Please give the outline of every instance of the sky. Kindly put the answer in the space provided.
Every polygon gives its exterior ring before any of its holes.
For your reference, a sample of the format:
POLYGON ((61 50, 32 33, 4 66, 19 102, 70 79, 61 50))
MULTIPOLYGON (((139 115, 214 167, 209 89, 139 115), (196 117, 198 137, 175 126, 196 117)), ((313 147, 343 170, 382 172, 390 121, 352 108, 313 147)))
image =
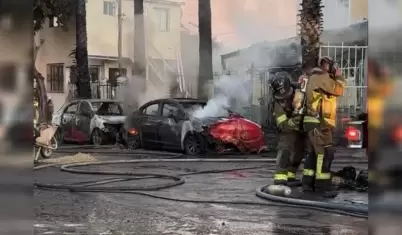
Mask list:
MULTIPOLYGON (((211 0, 212 16, 212 29, 213 37, 219 41, 224 42, 227 48, 236 49, 242 48, 263 40, 272 41, 284 38, 291 37, 296 35, 297 9, 297 0, 211 0)), ((182 24, 193 32, 197 34, 198 16, 198 0, 185 0, 185 4, 183 10, 182 24)))
MULTIPOLYGON (((280 39, 296 36, 297 32, 297 17, 300 0, 211 0, 212 16, 212 29, 213 37, 224 44, 227 49, 232 50, 241 49, 257 42, 265 41, 274 41, 280 39)), ((340 0, 323 0, 324 29, 328 29, 344 27, 349 24, 349 12, 348 5, 342 4, 340 0)), ((184 26, 194 33, 198 32, 197 23, 198 25, 198 0, 184 0, 182 23, 184 26)))

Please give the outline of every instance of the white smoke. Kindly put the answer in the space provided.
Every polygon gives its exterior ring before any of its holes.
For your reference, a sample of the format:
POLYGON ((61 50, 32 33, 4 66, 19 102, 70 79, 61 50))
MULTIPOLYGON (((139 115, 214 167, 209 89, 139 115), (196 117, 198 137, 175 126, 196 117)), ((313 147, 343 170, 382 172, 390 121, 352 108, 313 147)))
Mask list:
POLYGON ((208 117, 220 117, 228 115, 228 110, 239 111, 249 104, 250 99, 252 92, 251 81, 245 76, 232 76, 223 75, 218 79, 214 81, 213 86, 214 93, 211 99, 207 103, 204 107, 197 110, 193 113, 193 116, 200 119, 208 117))
POLYGON ((124 87, 115 94, 120 98, 118 99, 123 101, 123 107, 124 113, 129 114, 136 110, 142 105, 149 101, 161 98, 166 98, 169 93, 170 81, 162 82, 157 86, 152 83, 148 81, 143 77, 139 76, 129 76, 124 82, 124 87))

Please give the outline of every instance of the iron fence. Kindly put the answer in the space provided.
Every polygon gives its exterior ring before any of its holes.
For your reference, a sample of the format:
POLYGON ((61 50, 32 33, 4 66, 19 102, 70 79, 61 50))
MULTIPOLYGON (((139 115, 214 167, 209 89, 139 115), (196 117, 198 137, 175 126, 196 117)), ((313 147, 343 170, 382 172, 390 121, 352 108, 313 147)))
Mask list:
MULTIPOLYGON (((124 83, 118 82, 117 83, 103 82, 95 81, 97 82, 92 82, 90 83, 91 91, 91 98, 94 99, 109 99, 120 100, 124 97, 122 97, 124 85, 124 83)), ((76 84, 69 83, 68 85, 70 90, 73 95, 73 98, 77 98, 78 94, 76 84)))
MULTIPOLYGON (((337 128, 335 131, 336 137, 344 131, 344 123, 345 119, 350 119, 362 112, 366 112, 366 102, 367 82, 366 78, 367 46, 358 46, 332 45, 328 44, 320 47, 320 56, 331 56, 337 63, 347 81, 344 96, 338 99, 338 109, 337 128)), ((268 84, 270 79, 275 72, 284 71, 289 72, 293 80, 297 81, 298 77, 302 74, 301 66, 294 66, 291 67, 250 68, 248 71, 233 71, 227 72, 223 75, 229 76, 233 75, 238 77, 240 73, 248 74, 244 76, 251 81, 253 88, 250 95, 251 96, 250 103, 247 107, 243 107, 240 113, 253 121, 266 126, 270 131, 275 124, 269 122, 270 118, 268 107, 270 96, 270 92, 268 84)), ((216 80, 222 75, 215 75, 216 80)))

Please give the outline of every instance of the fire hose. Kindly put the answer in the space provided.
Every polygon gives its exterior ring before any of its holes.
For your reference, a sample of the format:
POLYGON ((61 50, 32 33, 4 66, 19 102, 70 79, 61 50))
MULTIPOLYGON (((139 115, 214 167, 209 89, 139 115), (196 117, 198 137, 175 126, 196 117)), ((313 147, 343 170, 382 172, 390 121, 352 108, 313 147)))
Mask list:
MULTIPOLYGON (((127 193, 145 196, 160 199, 181 202, 220 204, 224 204, 264 206, 285 207, 316 210, 326 212, 363 218, 368 218, 368 210, 364 207, 356 205, 345 205, 341 203, 334 203, 305 200, 267 195, 263 192, 261 187, 258 188, 256 193, 258 197, 268 200, 269 202, 239 201, 219 200, 196 200, 167 197, 154 194, 147 192, 170 188, 184 184, 183 176, 220 173, 241 170, 246 170, 264 168, 271 168, 275 167, 276 159, 201 159, 173 159, 182 155, 171 155, 171 158, 159 159, 146 159, 122 160, 94 162, 66 164, 61 166, 60 170, 64 172, 79 174, 100 175, 109 175, 130 177, 134 178, 114 178, 103 180, 73 183, 74 184, 58 184, 34 183, 35 187, 45 190, 60 190, 72 192, 93 192, 116 193, 127 193), (266 165, 255 167, 247 167, 218 170, 210 170, 176 175, 147 173, 136 173, 132 171, 125 172, 117 171, 98 171, 79 169, 79 167, 134 163, 173 163, 186 162, 199 163, 208 162, 219 163, 262 162, 266 165), (160 178, 173 180, 171 182, 148 186, 116 186, 110 187, 100 186, 108 183, 138 180, 152 178, 160 178)), ((367 160, 338 160, 333 164, 367 164, 367 160)), ((50 166, 40 166, 33 169, 39 170, 50 166)))

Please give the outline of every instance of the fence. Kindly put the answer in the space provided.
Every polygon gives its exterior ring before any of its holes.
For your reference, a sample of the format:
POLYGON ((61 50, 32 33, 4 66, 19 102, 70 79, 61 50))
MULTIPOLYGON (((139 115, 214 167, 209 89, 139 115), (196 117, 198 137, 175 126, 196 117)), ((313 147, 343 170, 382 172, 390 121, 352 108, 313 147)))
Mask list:
POLYGON ((347 83, 345 89, 343 97, 338 98, 338 107, 337 130, 342 132, 343 128, 344 119, 349 119, 358 115, 359 113, 366 112, 366 107, 367 81, 366 77, 367 71, 367 46, 345 46, 344 44, 338 45, 332 45, 328 44, 320 47, 320 56, 330 56, 336 61, 342 72, 343 76, 347 79, 347 83))
MULTIPOLYGON (((91 98, 94 99, 114 99, 118 100, 122 99, 121 94, 122 96, 123 92, 124 83, 119 82, 114 84, 107 82, 92 82, 90 83, 91 91, 91 98)), ((78 94, 76 85, 72 83, 68 84, 70 92, 72 90, 73 98, 77 98, 78 94)))
MULTIPOLYGON (((367 46, 347 46, 343 44, 339 45, 333 45, 327 44, 320 47, 320 56, 330 56, 337 62, 344 76, 347 80, 347 84, 345 89, 344 96, 339 98, 338 103, 338 121, 336 133, 338 135, 344 129, 343 120, 352 118, 362 112, 366 112, 366 97, 367 87, 366 78, 367 46)), ((270 93, 268 84, 270 77, 277 72, 282 71, 287 71, 295 82, 301 74, 301 66, 294 66, 292 67, 252 68, 247 72, 247 76, 252 83, 253 89, 251 95, 250 105, 242 109, 241 114, 254 121, 261 124, 265 124, 269 114, 268 109, 270 93)), ((242 72, 236 71, 232 71, 224 75, 238 74, 242 72)), ((271 127, 275 124, 269 123, 271 127)), ((215 80, 220 76, 216 75, 215 80)))

